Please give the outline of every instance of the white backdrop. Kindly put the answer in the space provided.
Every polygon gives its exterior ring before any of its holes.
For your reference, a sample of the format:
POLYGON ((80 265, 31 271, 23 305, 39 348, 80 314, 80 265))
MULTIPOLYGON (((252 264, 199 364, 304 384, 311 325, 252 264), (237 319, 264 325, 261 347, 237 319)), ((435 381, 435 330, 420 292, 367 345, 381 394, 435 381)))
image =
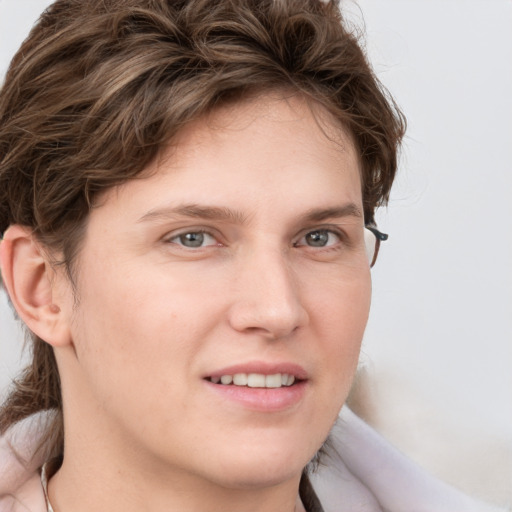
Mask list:
POLYGON ((380 429, 401 447, 441 476, 481 496, 512 501, 512 166, 510 155, 512 144, 512 2, 504 0, 361 0, 359 4, 365 19, 369 54, 380 79, 388 86, 407 115, 409 127, 398 181, 388 210, 382 211, 378 221, 391 235, 375 270, 373 308, 366 336, 365 357, 374 373, 374 394, 380 409, 380 429))
MULTIPOLYGON (((400 173, 389 208, 379 213, 380 227, 390 234, 374 272, 374 300, 362 356, 364 413, 387 437, 432 471, 467 490, 498 501, 512 500, 512 165, 510 155, 512 144, 512 2, 508 0, 360 0, 359 4, 344 2, 352 20, 365 30, 368 50, 378 76, 389 88, 408 117, 409 128, 402 157, 400 173)), ((41 0, 0 0, 0 76, 4 73, 10 57, 47 1, 41 0)), ((2 295, 0 299, 0 392, 19 369, 21 338, 2 295)))

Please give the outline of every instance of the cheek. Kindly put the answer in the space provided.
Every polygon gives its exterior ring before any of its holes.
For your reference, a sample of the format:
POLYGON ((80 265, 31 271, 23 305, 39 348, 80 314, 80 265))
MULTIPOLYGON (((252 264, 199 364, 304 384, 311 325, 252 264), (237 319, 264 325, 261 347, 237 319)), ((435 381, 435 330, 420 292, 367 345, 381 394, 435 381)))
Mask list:
POLYGON ((166 405, 170 406, 164 417, 169 420, 179 408, 177 401, 182 395, 186 376, 195 348, 191 343, 184 343, 193 336, 194 324, 177 310, 183 303, 170 301, 164 294, 163 282, 154 287, 151 280, 128 278, 123 280, 110 278, 96 281, 84 285, 75 319, 75 347, 83 394, 90 397, 91 403, 99 404, 106 417, 115 419, 116 423, 129 430, 138 428, 140 418, 151 418, 166 405))
POLYGON ((365 272, 358 278, 343 281, 343 284, 330 286, 328 290, 318 295, 318 299, 312 307, 314 327, 319 333, 318 338, 322 346, 323 357, 320 362, 323 372, 328 378, 328 385, 332 387, 332 392, 340 395, 343 401, 346 397, 357 367, 361 343, 368 318, 371 298, 371 282, 369 274, 365 272))
POLYGON ((144 374, 150 374, 153 381, 168 383, 173 374, 190 366, 190 361, 200 348, 201 342, 219 318, 218 301, 213 301, 205 291, 190 283, 190 279, 181 279, 174 274, 150 269, 143 272, 133 272, 121 266, 108 272, 103 268, 98 272, 88 268, 88 275, 95 276, 80 286, 80 303, 75 313, 74 330, 76 351, 82 365, 89 365, 86 370, 100 375, 100 379, 112 378, 130 380, 140 379, 142 385, 144 374), (198 316, 199 306, 202 312, 198 316))
POLYGON ((362 268, 350 275, 330 276, 329 280, 324 280, 322 288, 309 285, 306 295, 309 304, 308 308, 311 314, 313 322, 317 322, 317 328, 324 330, 326 338, 339 340, 339 345, 354 344, 359 344, 365 329, 368 318, 371 300, 371 280, 369 271, 362 268))

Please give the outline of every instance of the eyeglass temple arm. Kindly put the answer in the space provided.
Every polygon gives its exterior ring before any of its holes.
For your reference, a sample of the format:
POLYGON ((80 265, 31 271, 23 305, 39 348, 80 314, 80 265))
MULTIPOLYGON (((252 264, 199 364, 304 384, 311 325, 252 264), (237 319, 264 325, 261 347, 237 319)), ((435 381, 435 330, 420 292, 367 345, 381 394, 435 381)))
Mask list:
POLYGON ((371 225, 366 225, 365 227, 373 233, 379 241, 385 241, 389 238, 388 234, 383 233, 376 228, 375 226, 371 225))

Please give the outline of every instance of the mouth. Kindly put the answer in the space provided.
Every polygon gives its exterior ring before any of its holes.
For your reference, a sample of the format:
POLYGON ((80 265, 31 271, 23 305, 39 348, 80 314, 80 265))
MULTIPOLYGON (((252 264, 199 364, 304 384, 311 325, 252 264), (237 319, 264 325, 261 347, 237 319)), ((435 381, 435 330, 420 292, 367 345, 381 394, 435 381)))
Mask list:
POLYGON ((307 393, 310 375, 302 366, 293 363, 253 361, 234 365, 217 370, 209 374, 204 375, 203 380, 207 386, 216 396, 221 397, 221 404, 232 403, 237 407, 241 406, 247 410, 266 413, 281 412, 295 410, 299 407, 307 393))
POLYGON ((203 380, 207 386, 216 396, 221 398, 221 404, 231 403, 251 411, 267 413, 281 412, 295 410, 300 406, 309 389, 309 373, 300 365, 289 362, 250 361, 225 367, 204 375, 203 380))
POLYGON ((233 374, 224 374, 220 376, 211 376, 206 378, 206 380, 214 384, 218 384, 224 386, 231 386, 253 388, 266 388, 275 389, 285 387, 290 387, 303 380, 292 374, 286 373, 262 374, 264 373, 235 373, 233 374))

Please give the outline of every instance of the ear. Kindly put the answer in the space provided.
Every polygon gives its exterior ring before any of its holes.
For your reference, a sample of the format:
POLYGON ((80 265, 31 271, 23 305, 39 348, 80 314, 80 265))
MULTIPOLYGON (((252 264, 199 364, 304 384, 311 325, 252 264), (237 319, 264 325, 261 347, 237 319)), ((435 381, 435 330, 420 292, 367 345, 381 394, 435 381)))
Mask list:
POLYGON ((63 346, 70 343, 70 334, 67 320, 64 313, 65 308, 60 305, 54 289, 57 280, 61 279, 53 269, 47 256, 29 228, 18 225, 12 225, 6 231, 0 245, 0 267, 5 287, 18 314, 32 332, 53 346, 63 346))

